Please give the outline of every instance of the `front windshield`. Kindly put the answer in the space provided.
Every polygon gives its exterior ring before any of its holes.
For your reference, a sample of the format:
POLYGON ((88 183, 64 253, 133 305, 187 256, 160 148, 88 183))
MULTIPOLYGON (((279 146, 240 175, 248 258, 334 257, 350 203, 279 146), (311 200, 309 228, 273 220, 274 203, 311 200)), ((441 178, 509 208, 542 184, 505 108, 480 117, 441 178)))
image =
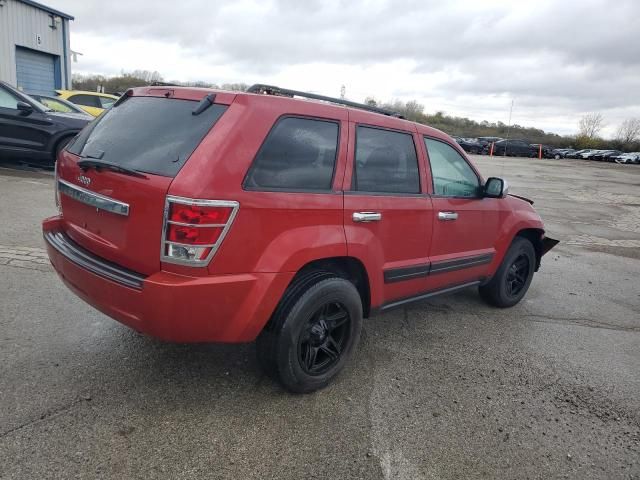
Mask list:
POLYGON ((31 102, 37 104, 35 105, 45 111, 55 111, 52 107, 48 106, 44 103, 42 101, 38 101, 33 99, 31 99, 31 102))
POLYGON ((40 102, 48 111, 52 111, 64 113, 75 113, 73 109, 63 103, 51 98, 41 97, 40 102))
POLYGON ((38 101, 31 97, 29 97, 29 102, 33 104, 39 109, 42 111, 53 111, 52 108, 49 107, 42 103, 43 102, 38 101))

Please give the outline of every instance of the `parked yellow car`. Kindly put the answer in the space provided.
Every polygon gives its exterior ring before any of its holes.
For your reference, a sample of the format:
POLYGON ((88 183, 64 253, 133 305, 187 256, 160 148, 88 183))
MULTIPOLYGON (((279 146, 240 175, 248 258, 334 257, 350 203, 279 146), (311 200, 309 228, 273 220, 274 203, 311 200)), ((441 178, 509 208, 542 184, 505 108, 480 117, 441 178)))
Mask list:
POLYGON ((77 105, 85 111, 95 117, 99 116, 104 110, 112 106, 119 97, 113 95, 87 91, 69 90, 55 90, 59 97, 69 101, 77 105))

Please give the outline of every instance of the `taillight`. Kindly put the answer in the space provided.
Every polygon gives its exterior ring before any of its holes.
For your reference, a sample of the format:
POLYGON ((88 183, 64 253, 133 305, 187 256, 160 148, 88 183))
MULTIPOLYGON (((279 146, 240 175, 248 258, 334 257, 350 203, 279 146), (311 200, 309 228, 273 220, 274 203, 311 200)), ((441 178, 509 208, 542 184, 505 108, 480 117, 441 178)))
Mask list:
POLYGON ((169 220, 176 222, 194 224, 223 224, 228 221, 234 209, 234 206, 222 206, 213 208, 209 206, 196 204, 192 205, 173 203, 169 213, 169 220))
POLYGON ((190 199, 181 197, 167 196, 164 214, 164 222, 162 244, 162 261, 198 266, 207 265, 222 242, 235 217, 240 203, 233 201, 190 199))

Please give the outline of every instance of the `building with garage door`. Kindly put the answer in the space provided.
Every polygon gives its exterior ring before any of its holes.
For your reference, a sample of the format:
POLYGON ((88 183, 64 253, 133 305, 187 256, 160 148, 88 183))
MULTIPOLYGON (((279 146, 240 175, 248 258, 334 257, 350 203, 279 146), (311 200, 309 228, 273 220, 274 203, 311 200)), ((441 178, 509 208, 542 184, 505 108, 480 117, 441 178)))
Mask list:
POLYGON ((30 0, 0 0, 0 79, 28 93, 53 95, 55 89, 66 89, 71 87, 69 30, 69 21, 74 18, 67 14, 30 0))

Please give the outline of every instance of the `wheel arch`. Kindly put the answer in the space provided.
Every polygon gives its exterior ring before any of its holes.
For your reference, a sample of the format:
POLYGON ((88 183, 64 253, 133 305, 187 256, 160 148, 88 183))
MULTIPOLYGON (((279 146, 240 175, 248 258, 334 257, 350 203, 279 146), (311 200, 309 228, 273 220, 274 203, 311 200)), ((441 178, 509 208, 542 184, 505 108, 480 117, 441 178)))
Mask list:
POLYGON ((67 131, 62 132, 51 139, 49 151, 50 150, 54 163, 57 160, 56 155, 56 151, 61 142, 66 140, 70 140, 78 134, 80 130, 73 130, 67 131))
POLYGON ((512 241, 519 237, 524 238, 530 241, 534 248, 536 256, 536 262, 535 271, 538 271, 541 263, 541 259, 543 254, 543 246, 542 239, 544 235, 544 230, 540 228, 525 228, 518 231, 514 237, 512 241))
POLYGON ((300 278, 314 271, 324 271, 332 273, 353 283, 358 291, 362 300, 363 316, 365 318, 369 317, 371 310, 371 294, 369 274, 363 262, 355 257, 349 256, 342 256, 338 257, 330 257, 313 260, 302 266, 291 281, 291 285, 300 278))

